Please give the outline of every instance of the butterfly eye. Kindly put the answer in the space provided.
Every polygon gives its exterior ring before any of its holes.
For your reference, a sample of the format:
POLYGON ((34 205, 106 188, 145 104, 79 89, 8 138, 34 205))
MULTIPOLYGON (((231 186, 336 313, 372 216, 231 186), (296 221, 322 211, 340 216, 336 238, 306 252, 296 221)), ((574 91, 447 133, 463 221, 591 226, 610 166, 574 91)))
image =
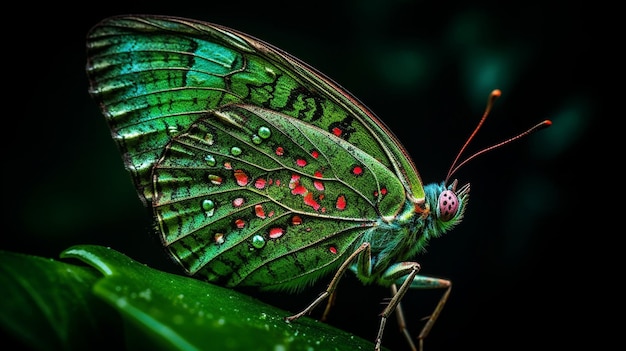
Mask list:
POLYGON ((440 195, 438 200, 439 218, 444 221, 448 221, 452 219, 457 212, 459 207, 459 203, 458 199, 456 195, 453 191, 449 190, 444 190, 440 195))

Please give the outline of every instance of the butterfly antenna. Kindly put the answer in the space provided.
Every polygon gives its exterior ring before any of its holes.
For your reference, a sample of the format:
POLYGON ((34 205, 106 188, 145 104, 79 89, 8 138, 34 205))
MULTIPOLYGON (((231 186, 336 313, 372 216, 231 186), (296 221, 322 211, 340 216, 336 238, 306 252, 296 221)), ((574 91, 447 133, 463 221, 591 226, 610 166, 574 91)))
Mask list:
POLYGON ((501 91, 498 89, 491 91, 485 110, 481 119, 478 124, 457 155, 449 170, 445 180, 446 185, 452 175, 461 167, 473 159, 482 154, 510 143, 516 140, 529 135, 540 129, 550 126, 553 123, 549 120, 545 120, 537 124, 525 131, 517 135, 507 139, 501 142, 481 150, 473 154, 460 163, 458 162, 461 156, 464 152, 471 141, 475 136, 484 123, 492 108, 496 99, 501 96, 501 91))

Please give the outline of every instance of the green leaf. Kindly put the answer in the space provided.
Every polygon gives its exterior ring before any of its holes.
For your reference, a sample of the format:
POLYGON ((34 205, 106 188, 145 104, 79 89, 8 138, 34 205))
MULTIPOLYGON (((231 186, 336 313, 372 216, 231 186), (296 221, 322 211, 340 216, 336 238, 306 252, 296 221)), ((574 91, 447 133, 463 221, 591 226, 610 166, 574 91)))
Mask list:
POLYGON ((122 347, 131 350, 374 350, 372 343, 307 317, 288 323, 283 320, 290 313, 265 304, 249 296, 192 278, 157 271, 133 260, 115 250, 99 246, 82 245, 69 248, 60 257, 80 259, 92 267, 84 267, 42 258, 5 252, 0 252, 0 280, 3 290, 1 327, 32 348, 40 350, 61 349, 84 349, 95 346, 118 349, 122 347), (123 322, 118 321, 102 300, 120 313, 123 322))
POLYGON ((119 344, 120 338, 119 319, 114 312, 92 293, 92 287, 100 277, 97 271, 89 267, 81 267, 49 259, 11 252, 0 251, 0 285, 2 289, 2 298, 0 302, 0 329, 24 346, 34 350, 84 350, 96 345, 105 347, 119 344), (107 330, 106 334, 100 331, 107 330))

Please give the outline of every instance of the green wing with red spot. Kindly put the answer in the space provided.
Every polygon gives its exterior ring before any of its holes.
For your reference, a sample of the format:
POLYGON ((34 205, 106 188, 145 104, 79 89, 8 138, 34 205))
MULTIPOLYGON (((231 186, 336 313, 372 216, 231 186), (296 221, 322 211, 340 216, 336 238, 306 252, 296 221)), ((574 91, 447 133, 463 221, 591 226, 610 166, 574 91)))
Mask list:
POLYGON ((107 19, 92 29, 88 36, 88 73, 91 83, 91 93, 101 106, 141 198, 154 209, 164 245, 190 274, 198 274, 229 286, 246 285, 298 288, 340 265, 360 235, 381 220, 395 216, 408 200, 420 202, 424 197, 424 190, 415 167, 396 138, 366 107, 339 86, 309 66, 279 49, 247 35, 221 26, 179 18, 152 16, 127 16, 107 19))

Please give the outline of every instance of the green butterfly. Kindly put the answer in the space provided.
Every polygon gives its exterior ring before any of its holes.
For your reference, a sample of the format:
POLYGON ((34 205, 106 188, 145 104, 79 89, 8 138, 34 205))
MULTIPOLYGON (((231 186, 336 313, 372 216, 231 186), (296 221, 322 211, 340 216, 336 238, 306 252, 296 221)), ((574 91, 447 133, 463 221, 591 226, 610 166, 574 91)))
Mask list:
MULTIPOLYGON (((367 108, 343 88, 302 61, 273 46, 236 30, 188 19, 156 16, 125 16, 106 19, 92 29, 87 38, 90 92, 103 111, 142 201, 153 210, 162 243, 188 274, 228 287, 252 286, 267 290, 298 292, 326 275, 334 274, 326 291, 300 313, 286 318, 289 322, 308 313, 321 302, 332 297, 342 274, 351 269, 363 283, 390 286, 395 294, 383 312, 375 347, 379 350, 385 323, 409 288, 446 288, 438 305, 418 337, 420 348, 450 293, 450 281, 418 275, 420 265, 410 259, 425 249, 428 241, 450 230, 461 221, 468 201, 469 184, 457 188, 457 181, 424 185, 414 164, 394 134, 367 108)), ((410 347, 417 349, 405 330, 410 347)))

